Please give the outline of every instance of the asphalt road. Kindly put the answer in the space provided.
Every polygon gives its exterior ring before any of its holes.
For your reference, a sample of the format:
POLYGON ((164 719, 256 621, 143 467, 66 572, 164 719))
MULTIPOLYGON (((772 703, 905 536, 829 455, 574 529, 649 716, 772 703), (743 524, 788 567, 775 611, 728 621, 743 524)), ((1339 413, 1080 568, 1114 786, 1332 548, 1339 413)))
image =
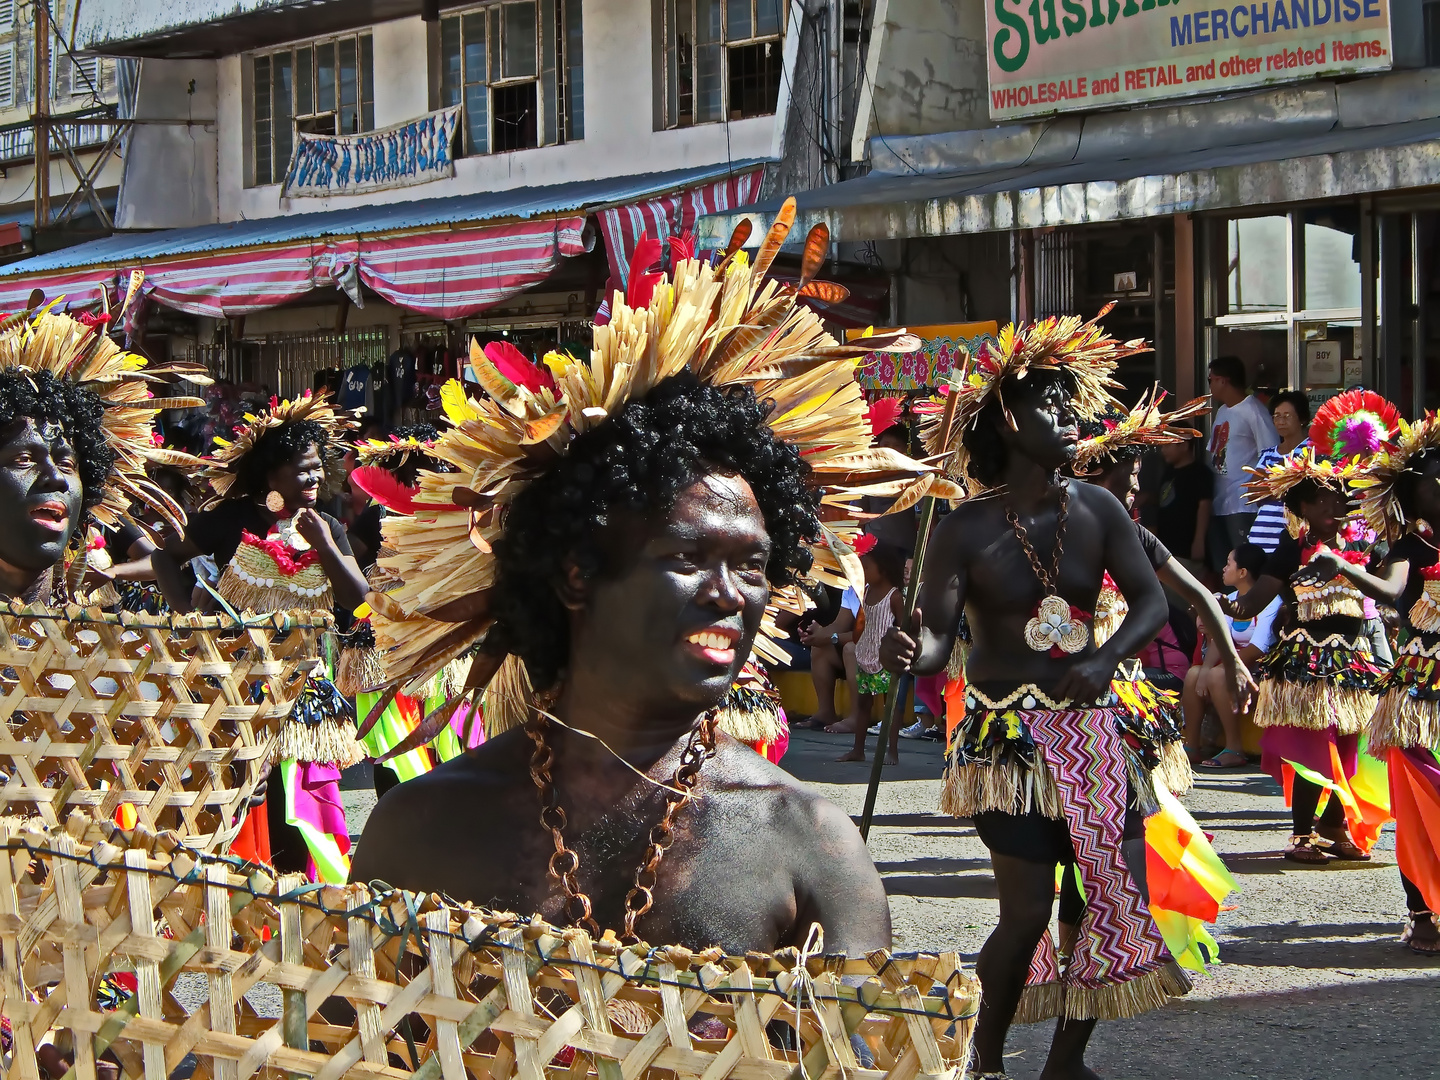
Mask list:
MULTIPOLYGON (((1431 1080, 1440 1074, 1440 961, 1415 956, 1397 943, 1404 906, 1393 854, 1393 834, 1382 837, 1372 861, 1305 869, 1279 858, 1290 826, 1278 785, 1257 771, 1203 776, 1185 802, 1242 885, 1215 929, 1223 962, 1198 978, 1190 996, 1139 1018, 1099 1025, 1088 1061, 1107 1080, 1250 1080, 1352 1080, 1431 1080)), ((942 755, 937 742, 902 742, 900 766, 886 769, 869 844, 890 896, 896 951, 960 949, 971 963, 996 921, 997 907, 987 852, 968 823, 936 815, 942 755)), ((798 731, 783 765, 859 819, 870 766, 833 761, 849 746, 850 737, 798 731)), ((1017 1080, 1039 1076, 1052 1024, 1013 1029, 1007 1071, 1017 1080)), ((374 799, 368 790, 356 789, 344 792, 352 830, 358 835, 374 799)))

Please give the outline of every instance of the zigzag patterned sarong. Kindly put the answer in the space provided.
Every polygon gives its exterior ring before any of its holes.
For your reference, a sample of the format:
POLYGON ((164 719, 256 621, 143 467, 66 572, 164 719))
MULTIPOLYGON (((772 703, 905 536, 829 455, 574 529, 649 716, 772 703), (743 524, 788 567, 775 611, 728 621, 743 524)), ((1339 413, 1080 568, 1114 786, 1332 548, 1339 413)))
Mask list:
POLYGON ((1030 733, 1057 789, 1072 842, 1087 906, 1071 957, 1061 971, 1048 932, 1040 943, 1016 1017, 1017 1022, 1030 1022, 1061 1015, 1071 1019, 1119 1019, 1144 1012, 1190 990, 1189 980, 1172 958, 1124 859, 1122 845, 1127 789, 1124 747, 1110 712, 1103 709, 1026 710, 1030 733))

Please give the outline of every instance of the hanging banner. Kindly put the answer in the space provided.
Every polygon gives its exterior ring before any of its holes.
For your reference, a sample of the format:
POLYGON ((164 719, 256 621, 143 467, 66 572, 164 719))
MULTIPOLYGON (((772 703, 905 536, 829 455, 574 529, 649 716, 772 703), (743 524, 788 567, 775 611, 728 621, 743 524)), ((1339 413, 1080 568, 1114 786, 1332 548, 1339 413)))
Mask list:
POLYGON ((294 152, 281 191, 281 198, 314 197, 371 192, 425 183, 454 176, 452 149, 461 109, 458 104, 382 130, 351 136, 335 136, 297 133, 294 152))
POLYGON ((1211 94, 1331 75, 1386 70, 1392 63, 1389 0, 1261 0, 1254 2, 1180 5, 1178 0, 986 0, 990 117, 1000 120, 1137 103, 1198 94, 1211 94))
MULTIPOLYGON (((908 327, 909 332, 923 339, 922 348, 911 353, 897 354, 884 352, 870 353, 863 357, 857 370, 857 380, 863 388, 870 390, 909 390, 933 388, 947 381, 952 371, 967 350, 973 354, 986 341, 997 345, 998 322, 985 322, 908 327)), ((846 331, 847 342, 856 342, 864 331, 846 331)))

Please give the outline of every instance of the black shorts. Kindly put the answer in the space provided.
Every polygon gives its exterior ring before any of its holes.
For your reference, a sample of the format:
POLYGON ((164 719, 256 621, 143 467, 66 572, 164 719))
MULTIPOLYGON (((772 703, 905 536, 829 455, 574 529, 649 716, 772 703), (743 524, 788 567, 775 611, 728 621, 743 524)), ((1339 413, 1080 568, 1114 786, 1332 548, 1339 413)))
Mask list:
MULTIPOLYGON (((1021 815, 995 811, 985 811, 975 815, 973 819, 979 837, 992 854, 1000 854, 1032 862, 1051 865, 1072 863, 1075 859, 1074 845, 1066 822, 1045 817, 1034 811, 1021 815)), ((1144 838, 1144 819, 1138 810, 1127 801, 1123 831, 1123 842, 1144 838)))

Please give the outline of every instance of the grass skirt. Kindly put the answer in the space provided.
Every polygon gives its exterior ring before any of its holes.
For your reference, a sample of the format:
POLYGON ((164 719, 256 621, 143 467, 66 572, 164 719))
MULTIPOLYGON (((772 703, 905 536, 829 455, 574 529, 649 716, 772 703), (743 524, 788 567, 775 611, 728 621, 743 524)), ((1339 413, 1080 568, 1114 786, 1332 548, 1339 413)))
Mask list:
MULTIPOLYGON (((1036 813, 1053 820, 1064 820, 1063 804, 1053 776, 1037 750, 1029 727, 1036 714, 1055 710, 984 706, 972 694, 966 693, 966 714, 953 740, 941 791, 939 810, 957 817, 973 817, 977 812, 996 811, 1012 814, 1036 813)), ((1062 707, 1105 713, 1122 737, 1122 754, 1130 783, 1142 815, 1148 816, 1158 809, 1152 775, 1161 758, 1161 747, 1144 732, 1134 731, 1130 715, 1113 696, 1104 704, 1062 707)))
POLYGON ((1377 693, 1384 673, 1372 660, 1368 638, 1359 633, 1352 641, 1337 633, 1318 641, 1303 627, 1288 631, 1260 662, 1261 683, 1253 719, 1257 728, 1297 728, 1320 732, 1334 728, 1339 735, 1354 735, 1364 729, 1375 710, 1377 693))
POLYGON ((1440 638, 1435 635, 1415 635, 1410 638, 1401 649, 1394 665, 1381 680, 1377 706, 1366 730, 1368 748, 1380 757, 1388 749, 1419 748, 1429 750, 1440 750, 1440 638))
POLYGON ((274 761, 294 760, 304 763, 324 763, 346 768, 364 759, 364 747, 357 741, 353 708, 328 678, 310 676, 289 717, 282 723, 273 756, 274 761))
POLYGON ((1127 745, 1143 766, 1153 774, 1155 782, 1162 784, 1174 794, 1183 795, 1193 787, 1193 771, 1184 749, 1179 693, 1156 686, 1148 677, 1138 659, 1130 659, 1121 664, 1110 686, 1127 714, 1121 729, 1127 745))

